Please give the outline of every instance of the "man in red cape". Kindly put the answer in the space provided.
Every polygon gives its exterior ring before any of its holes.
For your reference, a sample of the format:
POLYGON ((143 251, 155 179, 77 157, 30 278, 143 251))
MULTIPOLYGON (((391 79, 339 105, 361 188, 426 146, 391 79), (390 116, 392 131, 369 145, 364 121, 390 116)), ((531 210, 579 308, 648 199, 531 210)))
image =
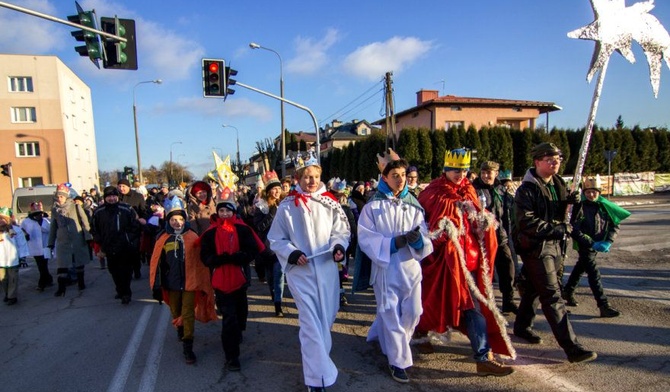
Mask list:
MULTIPOLYGON (((424 310, 416 330, 418 337, 425 337, 428 332, 445 333, 451 327, 469 336, 474 353, 478 375, 504 376, 512 373, 514 369, 494 361, 492 352, 514 358, 516 354, 505 328, 506 322, 496 307, 492 286, 493 267, 497 246, 495 229, 497 224, 493 215, 480 207, 476 192, 466 177, 470 164, 470 150, 458 149, 445 153, 444 174, 430 183, 419 195, 419 202, 425 210, 427 224, 433 238, 434 252, 422 261, 422 303, 424 310)), ((430 346, 423 344, 422 348, 430 350, 430 346)))

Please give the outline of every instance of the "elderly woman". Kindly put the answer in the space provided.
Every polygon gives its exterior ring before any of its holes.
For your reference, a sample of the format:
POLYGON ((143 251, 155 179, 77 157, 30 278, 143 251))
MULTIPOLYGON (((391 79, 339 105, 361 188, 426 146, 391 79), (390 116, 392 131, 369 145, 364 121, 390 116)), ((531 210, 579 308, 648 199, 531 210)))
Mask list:
POLYGON ((83 207, 74 202, 70 195, 70 188, 65 184, 59 184, 55 194, 55 202, 52 208, 52 219, 48 242, 48 248, 56 249, 57 275, 58 289, 54 296, 64 296, 69 279, 68 274, 69 267, 75 266, 78 286, 79 290, 85 290, 84 275, 84 265, 90 261, 88 241, 92 240, 89 223, 83 207))

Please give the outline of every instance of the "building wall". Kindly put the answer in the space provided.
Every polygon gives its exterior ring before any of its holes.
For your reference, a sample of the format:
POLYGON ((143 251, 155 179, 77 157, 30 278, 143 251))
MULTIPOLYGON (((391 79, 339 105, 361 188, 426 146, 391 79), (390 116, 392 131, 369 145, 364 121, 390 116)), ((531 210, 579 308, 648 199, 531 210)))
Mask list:
MULTIPOLYGON (((20 178, 41 177, 44 183, 55 183, 69 182, 80 192, 98 184, 98 174, 97 155, 90 89, 68 68, 56 56, 8 55, 0 54, 0 76, 3 81, 0 86, 0 163, 11 162, 15 189, 21 185, 20 178), (35 107, 36 122, 11 123, 11 107, 35 107), (10 92, 9 83, 10 77, 32 77, 33 92, 10 92), (39 143, 40 155, 33 157, 18 157, 16 150, 16 143, 33 142, 39 143)), ((11 200, 10 182, 8 177, 1 176, 0 181, 0 205, 8 205, 11 200)))

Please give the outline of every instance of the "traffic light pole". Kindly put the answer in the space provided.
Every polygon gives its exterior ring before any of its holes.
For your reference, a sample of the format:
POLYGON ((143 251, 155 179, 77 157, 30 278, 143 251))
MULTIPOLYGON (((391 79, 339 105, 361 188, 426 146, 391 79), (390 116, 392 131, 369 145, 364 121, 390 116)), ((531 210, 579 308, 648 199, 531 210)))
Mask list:
POLYGON ((125 38, 99 30, 68 21, 35 11, 25 8, 4 2, 0 1, 0 7, 3 7, 34 16, 48 20, 58 23, 63 24, 79 29, 92 32, 101 36, 107 37, 122 42, 127 42, 129 41, 125 38))
MULTIPOLYGON (((315 152, 317 161, 320 165, 320 140, 319 129, 318 125, 317 120, 312 111, 308 108, 304 106, 286 99, 253 87, 244 84, 238 81, 236 85, 259 93, 281 101, 298 108, 307 111, 311 117, 313 121, 315 129, 316 137, 316 141, 315 152)), ((282 156, 282 161, 284 158, 282 156)), ((284 132, 284 130, 281 131, 284 132)))

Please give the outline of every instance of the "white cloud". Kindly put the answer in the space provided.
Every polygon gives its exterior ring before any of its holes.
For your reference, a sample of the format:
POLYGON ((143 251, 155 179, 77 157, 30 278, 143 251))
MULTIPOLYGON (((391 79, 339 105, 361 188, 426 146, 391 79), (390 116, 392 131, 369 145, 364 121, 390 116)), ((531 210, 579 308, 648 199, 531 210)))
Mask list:
POLYGON ((295 40, 296 50, 296 56, 287 62, 286 68, 288 72, 299 74, 315 74, 327 64, 328 57, 327 52, 340 38, 340 34, 336 29, 330 28, 322 39, 316 41, 312 38, 297 37, 295 40))
POLYGON ((272 120, 272 111, 265 106, 259 105, 245 98, 233 99, 225 101, 218 99, 205 99, 201 97, 190 97, 188 98, 181 98, 172 104, 162 104, 154 107, 151 111, 161 114, 187 113, 192 114, 198 114, 209 117, 231 117, 242 118, 246 117, 265 122, 272 120))
POLYGON ((414 37, 394 37, 384 42, 375 42, 358 48, 344 59, 343 64, 343 69, 351 74, 371 80, 378 80, 385 72, 392 71, 396 73, 401 72, 412 64, 434 47, 432 41, 423 41, 414 37))
MULTIPOLYGON (((63 48, 63 35, 67 34, 63 28, 63 26, 41 18, 25 14, 21 12, 1 7, 0 12, 0 25, 2 29, 0 36, 0 52, 15 54, 44 54, 52 52, 54 49, 63 48)), ((55 8, 48 0, 27 0, 25 1, 13 1, 12 4, 45 14, 55 16, 55 8)))

